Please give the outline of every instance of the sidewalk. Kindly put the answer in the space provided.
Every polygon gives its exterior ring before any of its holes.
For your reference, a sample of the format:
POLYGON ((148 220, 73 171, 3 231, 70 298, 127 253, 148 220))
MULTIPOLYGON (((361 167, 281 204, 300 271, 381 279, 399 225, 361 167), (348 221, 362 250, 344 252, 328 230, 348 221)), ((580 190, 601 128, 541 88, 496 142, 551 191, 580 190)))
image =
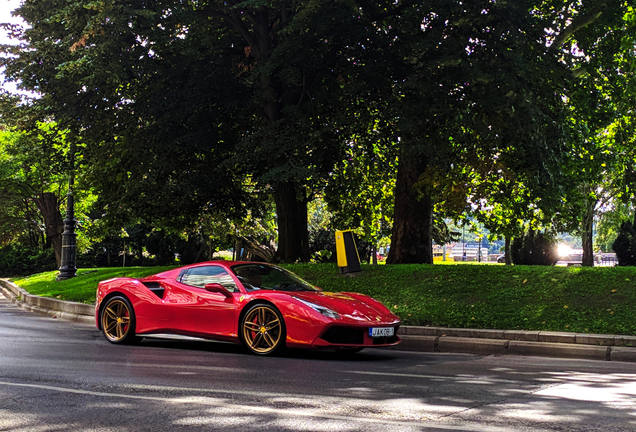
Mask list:
MULTIPOLYGON (((469 329, 410 326, 401 326, 399 333, 403 343, 390 349, 425 352, 462 353, 482 355, 510 355, 533 356, 610 361, 636 362, 636 336, 537 331, 469 329)), ((0 279, 0 292, 17 305, 29 311, 57 318, 95 326, 95 306, 32 295, 5 279, 0 279)))

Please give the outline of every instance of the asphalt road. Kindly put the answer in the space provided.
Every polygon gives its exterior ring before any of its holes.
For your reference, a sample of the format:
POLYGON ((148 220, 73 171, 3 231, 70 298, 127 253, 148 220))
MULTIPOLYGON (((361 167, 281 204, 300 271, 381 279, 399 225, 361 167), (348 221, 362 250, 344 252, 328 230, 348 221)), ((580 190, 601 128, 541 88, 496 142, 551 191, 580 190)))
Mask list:
POLYGON ((237 345, 204 342, 144 340, 139 346, 111 346, 94 328, 27 313, 0 297, 0 431, 178 431, 182 430, 261 431, 551 431, 636 431, 636 365, 629 363, 564 360, 530 357, 493 357, 372 349, 348 356, 328 352, 294 351, 278 357, 264 358, 251 355, 237 345))

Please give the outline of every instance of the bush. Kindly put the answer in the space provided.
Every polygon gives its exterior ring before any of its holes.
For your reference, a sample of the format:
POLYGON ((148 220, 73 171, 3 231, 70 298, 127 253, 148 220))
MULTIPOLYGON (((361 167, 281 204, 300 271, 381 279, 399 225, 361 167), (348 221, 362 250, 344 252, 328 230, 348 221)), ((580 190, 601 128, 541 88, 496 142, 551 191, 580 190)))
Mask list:
POLYGON ((310 256, 320 262, 336 262, 336 255, 335 232, 325 228, 321 228, 316 230, 310 230, 309 235, 309 242, 310 256))
POLYGON ((28 275, 58 269, 54 252, 52 248, 44 250, 11 244, 0 248, 0 276, 8 277, 20 275, 28 275))
POLYGON ((622 223, 617 237, 612 246, 612 248, 616 254, 619 266, 636 266, 636 231, 631 222, 627 221, 622 223))
POLYGON ((513 263, 517 265, 554 265, 558 260, 557 245, 555 240, 544 234, 530 230, 519 238, 515 238, 511 246, 511 258, 513 263))

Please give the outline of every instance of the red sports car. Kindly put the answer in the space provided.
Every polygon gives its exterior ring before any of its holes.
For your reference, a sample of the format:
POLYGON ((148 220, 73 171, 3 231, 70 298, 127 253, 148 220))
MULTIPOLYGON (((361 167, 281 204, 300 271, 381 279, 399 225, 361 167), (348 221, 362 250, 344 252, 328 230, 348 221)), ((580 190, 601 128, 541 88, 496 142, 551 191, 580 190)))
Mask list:
POLYGON ((267 355, 283 348, 326 348, 353 352, 368 347, 378 347, 394 345, 400 342, 397 331, 401 321, 382 304, 368 296, 356 293, 328 293, 306 282, 288 270, 269 264, 250 262, 212 261, 182 267, 140 279, 116 278, 100 282, 97 291, 96 324, 108 341, 115 343, 130 343, 138 341, 145 336, 176 334, 244 344, 254 354, 267 355))

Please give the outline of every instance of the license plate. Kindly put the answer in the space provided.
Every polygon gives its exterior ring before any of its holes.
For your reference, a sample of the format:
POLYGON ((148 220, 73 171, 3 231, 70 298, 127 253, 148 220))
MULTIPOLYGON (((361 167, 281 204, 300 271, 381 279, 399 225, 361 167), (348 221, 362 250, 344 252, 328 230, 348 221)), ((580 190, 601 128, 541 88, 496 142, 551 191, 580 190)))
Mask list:
POLYGON ((377 328, 369 328, 369 336, 372 337, 389 337, 394 335, 394 327, 379 327, 377 328))

